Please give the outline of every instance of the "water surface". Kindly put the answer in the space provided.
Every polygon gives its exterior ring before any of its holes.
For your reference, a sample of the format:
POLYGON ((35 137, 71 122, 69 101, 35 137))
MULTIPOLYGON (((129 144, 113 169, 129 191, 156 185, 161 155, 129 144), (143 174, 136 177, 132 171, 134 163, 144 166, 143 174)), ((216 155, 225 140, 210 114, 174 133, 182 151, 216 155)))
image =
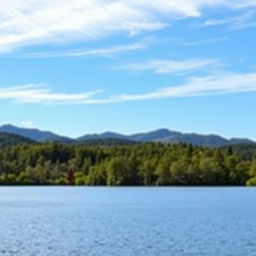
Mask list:
POLYGON ((0 187, 0 255, 38 256, 36 255, 63 256, 81 255, 92 256, 168 256, 172 255, 177 256, 189 255, 226 256, 256 255, 256 191, 252 188, 140 188, 54 187, 0 187))

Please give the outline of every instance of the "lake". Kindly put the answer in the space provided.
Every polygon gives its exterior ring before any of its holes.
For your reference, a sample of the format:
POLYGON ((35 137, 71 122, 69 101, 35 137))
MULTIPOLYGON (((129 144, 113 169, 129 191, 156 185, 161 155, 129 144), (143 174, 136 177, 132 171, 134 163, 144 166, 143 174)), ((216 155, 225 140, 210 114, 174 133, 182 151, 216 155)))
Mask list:
POLYGON ((135 188, 67 187, 0 187, 0 255, 34 256, 38 255, 61 256, 83 255, 90 256, 134 256, 180 256, 186 255, 229 256, 256 255, 256 190, 252 188, 152 188, 145 187, 135 188))

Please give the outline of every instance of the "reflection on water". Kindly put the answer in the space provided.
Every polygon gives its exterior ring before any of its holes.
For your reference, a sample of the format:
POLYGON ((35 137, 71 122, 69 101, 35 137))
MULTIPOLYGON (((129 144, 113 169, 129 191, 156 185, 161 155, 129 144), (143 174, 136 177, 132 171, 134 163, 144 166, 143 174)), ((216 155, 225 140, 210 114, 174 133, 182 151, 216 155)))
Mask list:
POLYGON ((0 187, 0 255, 34 256, 38 255, 65 256, 75 255, 98 256, 141 256, 200 255, 214 256, 219 255, 229 256, 256 255, 256 190, 247 188, 104 188, 40 187, 0 187))

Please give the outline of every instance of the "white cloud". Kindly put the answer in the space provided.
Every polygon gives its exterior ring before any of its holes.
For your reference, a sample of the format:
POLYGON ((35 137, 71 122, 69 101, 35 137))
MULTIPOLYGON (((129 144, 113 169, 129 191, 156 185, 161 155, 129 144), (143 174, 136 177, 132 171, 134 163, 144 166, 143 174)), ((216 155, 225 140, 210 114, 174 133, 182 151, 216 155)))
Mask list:
POLYGON ((179 45, 186 47, 195 46, 211 44, 213 44, 227 40, 227 37, 225 36, 221 36, 223 37, 213 38, 203 39, 194 41, 180 42, 179 45))
POLYGON ((220 74, 215 76, 195 77, 188 79, 186 83, 180 86, 167 87, 156 91, 143 94, 124 94, 117 97, 120 101, 132 101, 139 100, 160 99, 164 98, 185 97, 202 96, 207 95, 228 94, 242 92, 256 92, 256 73, 237 74, 231 73, 224 74, 220 74))
POLYGON ((40 86, 30 85, 20 86, 0 89, 0 100, 9 100, 20 103, 57 105, 58 104, 68 105, 99 104, 116 103, 133 101, 137 101, 168 98, 187 97, 235 93, 248 92, 256 92, 256 73, 247 73, 243 74, 235 73, 224 73, 222 74, 200 77, 192 77, 186 80, 184 84, 177 86, 164 87, 155 91, 138 94, 120 94, 105 96, 100 95, 101 91, 86 92, 73 94, 74 93, 57 93, 53 92, 49 89, 40 86), (97 98, 96 95, 102 96, 97 98))
POLYGON ((229 17, 228 18, 216 19, 211 19, 207 20, 199 26, 205 27, 212 26, 216 26, 225 25, 229 27, 229 29, 236 29, 234 30, 252 27, 256 27, 256 21, 252 19, 255 17, 255 11, 253 10, 251 10, 246 12, 241 15, 229 17))
POLYGON ((200 17, 203 8, 211 8, 224 7, 232 9, 235 8, 248 8, 256 5, 255 1, 238 0, 236 1, 226 0, 125 0, 120 1, 114 0, 22 0, 0 1, 0 52, 6 52, 11 51, 23 46, 46 43, 67 43, 82 40, 94 40, 109 35, 119 33, 124 33, 132 35, 145 31, 159 30, 169 25, 173 19, 188 17, 200 17))
POLYGON ((233 1, 232 0, 231 5, 233 5, 233 8, 247 8, 256 7, 256 0, 239 0, 237 1, 233 1))
POLYGON ((118 45, 106 48, 85 49, 76 49, 68 51, 64 51, 44 52, 39 52, 26 54, 23 56, 28 57, 48 57, 46 58, 53 57, 77 57, 92 56, 107 57, 112 56, 116 54, 121 53, 133 51, 146 49, 148 47, 148 43, 150 43, 146 40, 144 41, 143 41, 131 44, 123 45, 118 45))
POLYGON ((48 88, 46 88, 40 85, 35 85, 31 84, 31 85, 18 86, 6 88, 0 88, 0 99, 5 100, 10 100, 21 103, 56 104, 75 104, 78 102, 85 102, 95 95, 101 92, 101 90, 84 93, 54 93, 48 88))
POLYGON ((36 128, 36 126, 37 126, 35 122, 31 121, 22 121, 21 123, 20 121, 20 126, 26 128, 36 128))
POLYGON ((195 70, 203 70, 209 68, 215 68, 223 65, 220 60, 214 59, 195 59, 176 61, 178 60, 165 60, 160 59, 156 60, 152 60, 140 63, 134 63, 123 66, 122 68, 135 71, 152 71, 157 74, 182 73, 188 73, 195 70))

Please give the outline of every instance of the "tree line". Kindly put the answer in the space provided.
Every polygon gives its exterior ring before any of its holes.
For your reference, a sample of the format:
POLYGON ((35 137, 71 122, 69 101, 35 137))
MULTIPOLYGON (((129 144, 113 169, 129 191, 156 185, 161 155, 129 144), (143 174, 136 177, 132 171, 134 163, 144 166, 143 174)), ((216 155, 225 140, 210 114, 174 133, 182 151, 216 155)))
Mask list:
POLYGON ((248 152, 240 154, 238 149, 230 147, 213 149, 185 144, 177 144, 169 145, 158 143, 149 143, 134 145, 104 146, 96 145, 92 146, 84 145, 70 145, 51 143, 46 144, 26 145, 19 145, 2 148, 0 150, 0 185, 93 185, 126 186, 140 185, 151 186, 166 186, 171 185, 175 186, 196 185, 201 186, 256 185, 256 158, 255 154, 248 154, 248 152))

